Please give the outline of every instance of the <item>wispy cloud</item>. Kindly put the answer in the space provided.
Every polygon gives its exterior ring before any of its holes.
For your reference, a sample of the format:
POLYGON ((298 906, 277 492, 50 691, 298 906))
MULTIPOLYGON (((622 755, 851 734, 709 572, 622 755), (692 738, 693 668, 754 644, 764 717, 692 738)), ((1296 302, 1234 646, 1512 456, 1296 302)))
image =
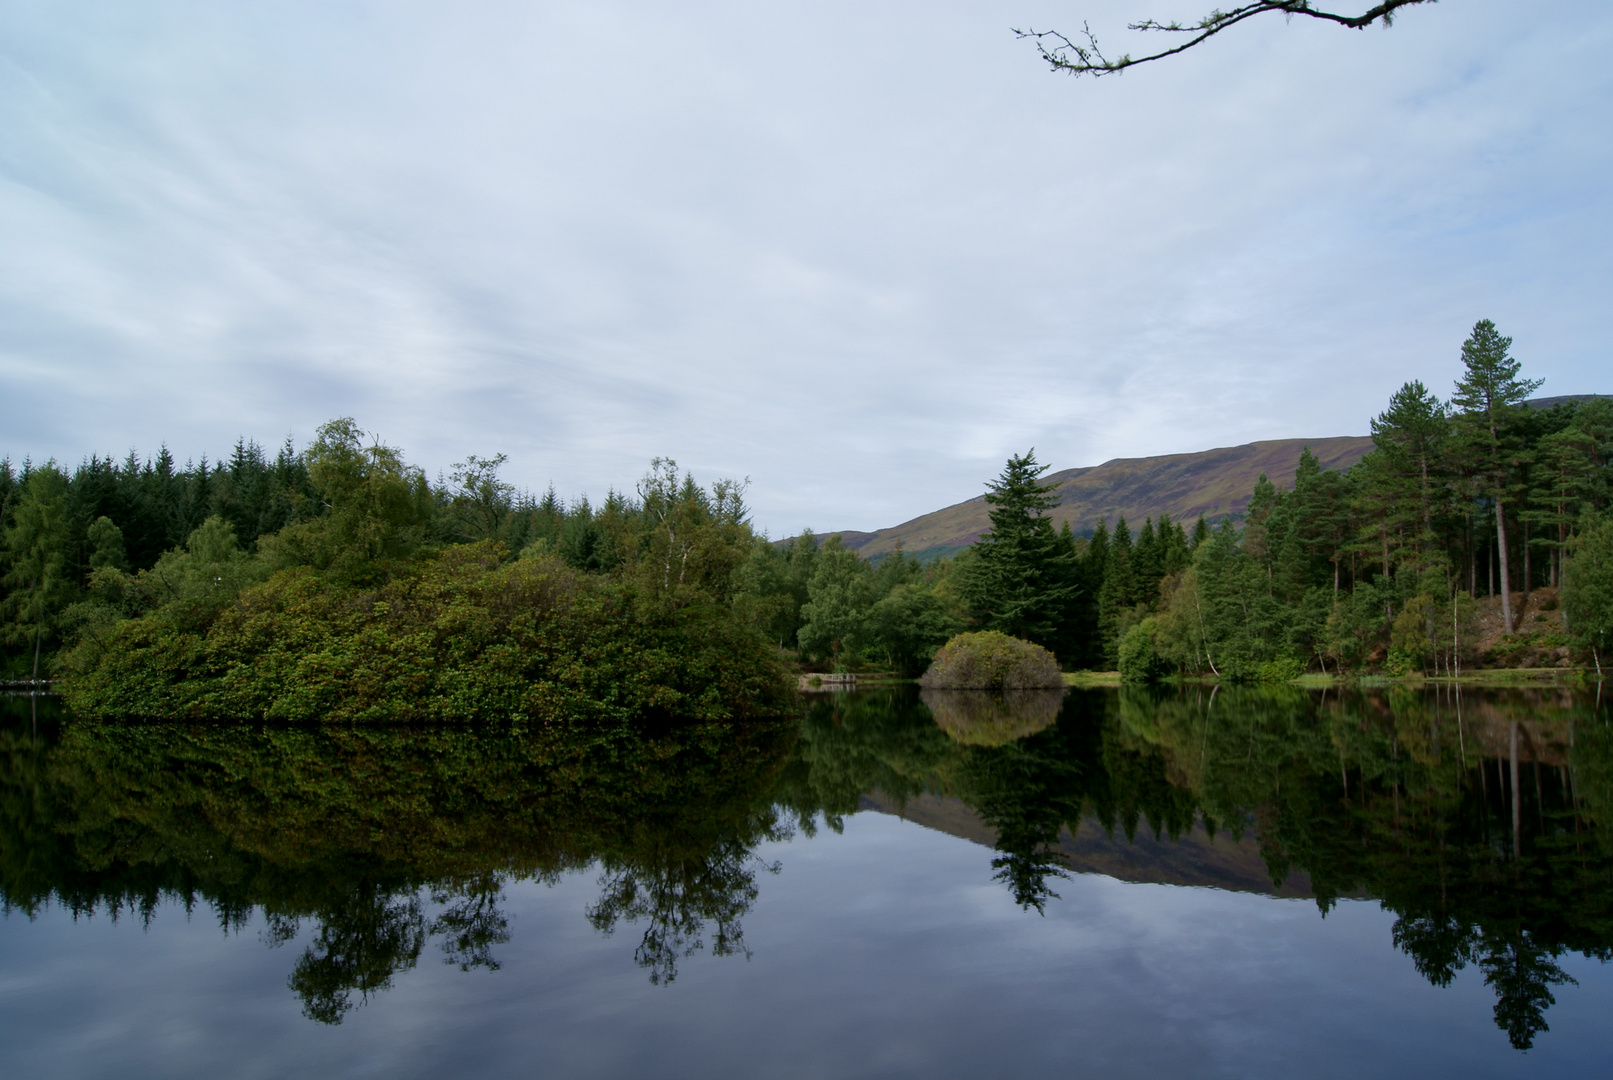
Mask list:
POLYGON ((1601 307, 1610 282, 1609 71, 1613 13, 1587 0, 1534 9, 1488 0, 1411 11, 1388 33, 1271 22, 1168 63, 1093 84, 1047 74, 1004 24, 1111 26, 1192 6, 1183 0, 1002 5, 913 2, 876 5, 418 4, 10 3, 0 15, 0 452, 63 455, 170 444, 182 456, 220 452, 240 433, 272 440, 351 413, 433 471, 467 454, 506 450, 515 480, 572 494, 631 483, 652 454, 670 454, 706 477, 751 474, 760 521, 771 529, 883 526, 975 493, 1008 452, 1032 445, 1059 467, 1271 437, 1359 432, 1403 377, 1446 386, 1468 326, 1491 316, 1553 392, 1606 390, 1601 307))

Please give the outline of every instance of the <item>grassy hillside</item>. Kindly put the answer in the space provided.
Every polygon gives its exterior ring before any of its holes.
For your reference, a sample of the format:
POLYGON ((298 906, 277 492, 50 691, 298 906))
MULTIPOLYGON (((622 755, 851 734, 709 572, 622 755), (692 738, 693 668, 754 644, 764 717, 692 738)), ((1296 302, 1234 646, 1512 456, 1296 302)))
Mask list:
MULTIPOLYGON (((1373 447, 1369 436, 1312 439, 1271 440, 1189 454, 1113 460, 1094 467, 1069 469, 1047 475, 1047 481, 1058 483, 1059 504, 1052 514, 1058 524, 1068 520, 1076 533, 1089 533, 1102 518, 1113 524, 1122 514, 1134 526, 1163 513, 1190 524, 1202 513, 1211 521, 1243 513, 1259 474, 1264 473, 1280 486, 1289 486, 1303 448, 1308 445, 1326 470, 1347 468, 1373 447)), ((873 533, 842 532, 844 541, 867 557, 883 555, 901 545, 910 555, 939 557, 972 544, 989 525, 984 495, 873 533)))

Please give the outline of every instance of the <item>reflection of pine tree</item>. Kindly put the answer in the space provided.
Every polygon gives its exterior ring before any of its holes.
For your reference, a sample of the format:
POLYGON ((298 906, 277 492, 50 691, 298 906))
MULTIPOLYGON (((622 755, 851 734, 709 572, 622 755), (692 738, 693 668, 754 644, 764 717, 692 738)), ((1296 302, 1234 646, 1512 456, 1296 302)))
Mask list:
POLYGON ((1508 940, 1492 943, 1491 950, 1480 962, 1486 984, 1495 988, 1497 997, 1494 1013, 1497 1025, 1507 1031, 1512 1045, 1519 1050, 1529 1050, 1537 1033, 1548 1030, 1544 1017, 1545 1010, 1556 1002, 1549 987, 1566 983, 1577 986, 1577 981, 1562 971, 1555 961, 1562 949, 1542 949, 1528 933, 1520 933, 1508 940))

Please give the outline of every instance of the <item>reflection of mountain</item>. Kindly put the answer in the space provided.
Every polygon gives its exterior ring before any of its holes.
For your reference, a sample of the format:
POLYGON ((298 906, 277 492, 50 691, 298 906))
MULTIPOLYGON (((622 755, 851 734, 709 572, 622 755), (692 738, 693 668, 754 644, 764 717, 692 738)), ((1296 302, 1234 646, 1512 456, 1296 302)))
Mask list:
MULTIPOLYGON (((1053 848, 1072 872, 1100 874, 1124 881, 1189 886, 1200 886, 1294 898, 1311 898, 1308 877, 1303 871, 1292 874, 1279 886, 1274 886, 1260 854, 1258 841, 1250 835, 1238 840, 1223 832, 1211 837, 1201 825, 1173 840, 1140 833, 1130 840, 1121 835, 1112 835, 1094 820, 1083 820, 1073 834, 1066 826, 1053 848)), ((862 797, 861 808, 897 816, 932 829, 987 846, 996 846, 999 835, 959 798, 925 793, 901 802, 874 791, 862 797)))
POLYGON ((814 705, 802 727, 801 757, 814 800, 832 813, 862 808, 891 812, 994 847, 996 876, 1025 907, 1043 908, 1068 872, 1092 870, 1128 880, 1199 884, 1313 898, 1324 912, 1343 896, 1371 896, 1398 915, 1393 938, 1431 982, 1445 986, 1462 968, 1477 967, 1496 994, 1495 1020, 1522 1049, 1544 1030, 1566 953, 1613 958, 1613 841, 1602 826, 1613 814, 1613 732, 1608 709, 1584 694, 1530 691, 1451 694, 1449 690, 1309 693, 1287 686, 1245 689, 1186 688, 1176 692, 1071 692, 1056 724, 1001 745, 963 745, 944 735, 920 704, 889 693, 814 705))
POLYGON ((676 728, 339 728, 38 723, 28 714, 0 727, 0 903, 26 914, 52 902, 76 912, 148 912, 165 897, 209 905, 227 929, 262 914, 268 945, 305 941, 290 978, 310 1017, 332 1022, 437 948, 459 968, 492 967, 510 931, 499 908, 507 881, 595 869, 599 896, 583 913, 602 934, 634 927, 637 961, 664 983, 693 949, 746 953, 741 923, 765 880, 756 845, 864 809, 896 814, 991 847, 990 870, 1021 906, 1042 910, 1070 872, 1313 898, 1324 912, 1341 896, 1372 896, 1397 915, 1393 940, 1436 985, 1476 967, 1496 994, 1496 1020, 1522 1048, 1544 1030, 1566 953, 1613 958, 1613 726, 1608 708, 1579 693, 1387 691, 1314 694, 1290 688, 1186 688, 1174 692, 1070 691, 1054 717, 958 713, 953 726, 983 722, 989 737, 955 740, 910 688, 813 697, 796 719, 676 728))

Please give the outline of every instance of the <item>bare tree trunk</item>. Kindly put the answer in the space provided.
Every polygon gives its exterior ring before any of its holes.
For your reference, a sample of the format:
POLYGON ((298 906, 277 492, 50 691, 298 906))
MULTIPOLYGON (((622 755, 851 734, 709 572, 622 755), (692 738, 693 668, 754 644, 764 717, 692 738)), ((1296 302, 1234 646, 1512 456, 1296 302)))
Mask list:
POLYGON ((1526 614, 1529 596, 1532 589, 1531 538, 1531 530, 1528 522, 1524 520, 1522 524, 1523 532, 1523 578, 1522 585, 1524 614, 1526 614))
POLYGON ((1504 507, 1501 499, 1497 497, 1495 505, 1496 515, 1498 557, 1502 601, 1503 633, 1512 634, 1513 628, 1507 542, 1504 507))

